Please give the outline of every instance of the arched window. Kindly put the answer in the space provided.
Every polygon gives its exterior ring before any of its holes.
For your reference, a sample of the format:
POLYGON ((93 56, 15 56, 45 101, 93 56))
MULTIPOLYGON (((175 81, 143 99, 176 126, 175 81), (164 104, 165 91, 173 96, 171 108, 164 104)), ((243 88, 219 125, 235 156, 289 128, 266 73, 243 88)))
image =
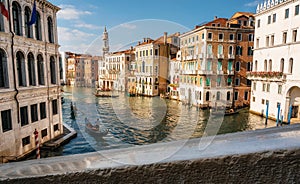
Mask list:
POLYGON ((292 74, 293 72, 293 58, 290 58, 289 62, 289 66, 288 70, 289 68, 288 73, 292 74))
POLYGON ((280 72, 284 72, 284 59, 282 57, 280 64, 280 72))
POLYGON ((44 63, 42 55, 39 54, 37 58, 38 68, 38 79, 39 85, 45 85, 44 72, 44 63))
POLYGON ((206 101, 209 101, 210 99, 210 92, 206 92, 206 101))
POLYGON ((50 43, 54 43, 54 39, 53 26, 53 22, 51 17, 49 17, 47 18, 48 32, 48 40, 50 43))
POLYGON ((207 47, 207 51, 209 55, 210 54, 211 56, 212 52, 212 45, 210 43, 207 47))
POLYGON ((202 92, 200 90, 199 96, 199 100, 202 100, 202 92))
POLYGON ((227 93, 227 101, 230 101, 231 99, 231 94, 229 90, 227 93))
POLYGON ((229 46, 229 55, 233 55, 233 46, 229 46))
POLYGON ((272 60, 269 60, 269 68, 268 69, 270 70, 267 70, 271 72, 272 70, 272 60))
POLYGON ((25 34, 27 38, 33 38, 33 28, 32 26, 28 26, 29 21, 30 23, 31 15, 31 11, 29 7, 25 7, 25 34))
POLYGON ((237 46, 236 49, 236 55, 242 55, 242 49, 243 51, 242 46, 237 46))
POLYGON ((9 84, 8 71, 7 60, 7 56, 5 52, 3 51, 5 50, 0 49, 0 88, 9 88, 9 84))
POLYGON ((217 100, 216 98, 217 101, 221 100, 221 92, 218 91, 217 94, 217 100))
POLYGON ((12 4, 12 9, 13 25, 13 29, 15 34, 21 36, 22 36, 22 21, 21 8, 19 4, 15 1, 12 4))
POLYGON ((239 73, 240 69, 241 64, 238 60, 235 65, 235 69, 237 73, 238 71, 239 73))
POLYGON ((56 65, 55 60, 53 56, 51 56, 50 59, 50 70, 51 80, 51 84, 56 84, 56 65))
POLYGON ((258 61, 256 59, 255 64, 254 71, 257 71, 258 67, 258 61))
POLYGON ((264 63, 264 71, 267 71, 268 67, 267 69, 267 60, 265 60, 264 63))
POLYGON ((26 75, 25 62, 25 58, 22 52, 18 51, 16 55, 16 59, 17 67, 18 78, 19 86, 27 87, 26 82, 26 75))
POLYGON ((30 86, 36 86, 36 82, 35 69, 35 64, 34 57, 32 53, 29 53, 27 57, 28 63, 27 62, 28 66, 28 69, 29 83, 30 86))
POLYGON ((39 13, 38 11, 36 15, 35 30, 35 35, 37 40, 42 40, 42 32, 41 28, 42 30, 41 23, 41 18, 39 13))
POLYGON ((223 45, 218 45, 218 54, 223 55, 223 45))

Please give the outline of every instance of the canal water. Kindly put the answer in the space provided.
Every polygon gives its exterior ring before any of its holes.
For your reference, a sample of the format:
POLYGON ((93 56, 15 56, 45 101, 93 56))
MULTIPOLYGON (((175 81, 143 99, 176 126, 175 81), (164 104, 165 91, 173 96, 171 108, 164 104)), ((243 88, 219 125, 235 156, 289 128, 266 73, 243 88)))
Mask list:
MULTIPOLYGON (((237 114, 229 116, 217 115, 211 114, 209 110, 203 110, 181 104, 181 102, 168 100, 157 97, 152 98, 146 97, 128 97, 123 93, 113 92, 113 98, 107 97, 94 97, 94 89, 88 88, 78 88, 64 87, 64 102, 62 105, 63 119, 64 123, 72 127, 78 132, 78 136, 66 145, 54 151, 50 152, 42 150, 42 157, 58 156, 85 153, 110 149, 125 148, 135 146, 195 138, 199 138, 203 136, 212 136, 216 134, 221 134, 266 128, 264 118, 249 113, 247 109, 241 111, 237 114), (85 128, 85 117, 92 123, 99 122, 102 129, 109 129, 109 133, 102 137, 90 134, 85 128), (75 119, 72 120, 70 106, 71 102, 77 107, 75 119)), ((275 122, 269 120, 267 128, 275 126, 275 122)))

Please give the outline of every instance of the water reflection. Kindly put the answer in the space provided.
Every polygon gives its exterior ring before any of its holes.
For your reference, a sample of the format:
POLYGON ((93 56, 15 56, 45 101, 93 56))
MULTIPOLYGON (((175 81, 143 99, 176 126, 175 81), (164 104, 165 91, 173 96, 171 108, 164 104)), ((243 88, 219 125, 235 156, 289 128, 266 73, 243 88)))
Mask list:
MULTIPOLYGON (((101 150, 119 148, 123 148, 137 145, 141 145, 185 139, 202 137, 207 126, 209 123, 210 128, 219 130, 217 134, 222 134, 248 130, 260 129, 265 127, 263 118, 251 114, 246 110, 241 111, 239 114, 230 116, 220 117, 217 116, 209 120, 211 113, 207 110, 199 110, 185 106, 176 101, 163 100, 159 98, 133 97, 128 97, 121 93, 119 93, 117 98, 98 98, 93 95, 93 89, 83 88, 65 88, 63 111, 64 122, 78 131, 78 137, 72 141, 63 148, 62 155, 91 152, 95 150, 101 150), (86 116, 91 122, 95 122, 99 117, 101 126, 110 130, 106 136, 98 137, 92 136, 85 131, 85 120, 86 116), (76 119, 72 120, 70 116, 70 102, 75 103, 77 108, 76 119), (219 129, 217 121, 223 122, 219 129)), ((269 126, 275 126, 275 122, 269 121, 269 126)), ((210 135, 215 133, 208 131, 206 135, 210 135)))

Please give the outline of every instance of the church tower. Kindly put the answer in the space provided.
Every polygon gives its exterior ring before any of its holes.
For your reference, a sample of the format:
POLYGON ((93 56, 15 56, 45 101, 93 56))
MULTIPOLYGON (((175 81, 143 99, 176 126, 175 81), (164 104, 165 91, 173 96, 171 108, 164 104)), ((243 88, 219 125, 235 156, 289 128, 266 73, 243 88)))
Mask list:
POLYGON ((106 29, 106 26, 105 26, 102 38, 103 42, 103 56, 104 56, 109 53, 109 42, 108 33, 106 29))

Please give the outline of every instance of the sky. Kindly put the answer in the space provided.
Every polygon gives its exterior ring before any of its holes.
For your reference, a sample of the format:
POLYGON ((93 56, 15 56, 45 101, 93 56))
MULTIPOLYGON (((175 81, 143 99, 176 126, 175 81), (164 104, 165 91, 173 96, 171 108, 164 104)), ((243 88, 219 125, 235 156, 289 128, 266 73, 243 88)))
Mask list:
POLYGON ((105 25, 109 33, 110 51, 115 51, 127 49, 131 45, 135 45, 137 42, 149 37, 155 39, 163 35, 164 31, 170 34, 177 32, 186 32, 192 29, 199 24, 213 20, 215 16, 225 18, 230 18, 234 13, 239 11, 244 12, 251 12, 255 13, 257 5, 263 0, 212 0, 208 1, 200 0, 153 0, 149 1, 141 0, 47 0, 62 9, 57 13, 59 45, 61 45, 60 52, 69 51, 79 53, 85 53, 93 55, 102 55, 102 42, 101 38, 105 25))

